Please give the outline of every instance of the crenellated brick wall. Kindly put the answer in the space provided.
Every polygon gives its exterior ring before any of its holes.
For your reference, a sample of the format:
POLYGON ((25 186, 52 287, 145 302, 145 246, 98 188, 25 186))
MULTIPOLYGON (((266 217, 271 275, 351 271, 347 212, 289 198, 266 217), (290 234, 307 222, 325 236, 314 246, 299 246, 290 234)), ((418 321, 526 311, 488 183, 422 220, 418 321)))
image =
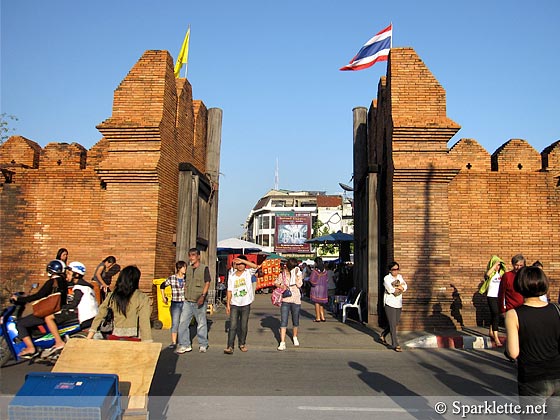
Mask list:
POLYGON ((207 131, 207 109, 202 101, 193 101, 191 84, 186 80, 174 78, 172 58, 167 51, 146 51, 115 90, 112 115, 97 127, 104 137, 88 151, 79 144, 51 143, 42 148, 35 142, 19 136, 12 137, 0 147, 0 166, 13 174, 10 180, 4 179, 0 188, 0 288, 3 296, 10 292, 29 288, 30 283, 46 281, 45 267, 60 247, 69 248, 69 261, 79 260, 86 265, 88 280, 99 262, 108 255, 114 255, 121 266, 136 264, 142 272, 141 289, 151 291, 153 278, 167 277, 173 272, 176 255, 175 239, 177 220, 179 163, 190 163, 202 174, 206 173, 207 131))
POLYGON ((369 165, 380 165, 379 209, 380 251, 380 279, 369 279, 379 283, 387 273, 386 264, 393 260, 398 261, 410 290, 405 294, 401 328, 409 330, 454 327, 482 324, 487 321, 486 299, 477 293, 488 259, 495 253, 506 261, 509 270, 513 254, 523 253, 529 264, 538 259, 544 264, 545 271, 552 281, 550 297, 557 302, 560 288, 560 142, 553 143, 540 154, 524 140, 514 139, 507 141, 491 155, 473 139, 461 139, 449 150, 446 144, 461 127, 447 117, 445 91, 412 48, 396 48, 391 50, 386 79, 382 78, 378 88, 378 94, 369 111, 368 149, 369 165))

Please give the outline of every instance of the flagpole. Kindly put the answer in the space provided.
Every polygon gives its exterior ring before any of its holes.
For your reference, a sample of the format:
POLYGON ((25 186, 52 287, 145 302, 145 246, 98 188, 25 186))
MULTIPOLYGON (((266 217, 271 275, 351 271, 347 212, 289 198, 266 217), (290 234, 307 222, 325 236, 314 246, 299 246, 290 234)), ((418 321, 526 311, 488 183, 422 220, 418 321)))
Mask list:
MULTIPOLYGON (((190 49, 190 29, 191 25, 189 23, 188 27, 188 31, 187 31, 189 34, 189 41, 187 47, 188 48, 190 49)), ((185 64, 185 79, 187 79, 188 67, 188 59, 187 62, 185 64)))
POLYGON ((393 24, 391 21, 391 34, 390 49, 392 49, 393 39, 393 32, 394 26, 393 28, 393 24))

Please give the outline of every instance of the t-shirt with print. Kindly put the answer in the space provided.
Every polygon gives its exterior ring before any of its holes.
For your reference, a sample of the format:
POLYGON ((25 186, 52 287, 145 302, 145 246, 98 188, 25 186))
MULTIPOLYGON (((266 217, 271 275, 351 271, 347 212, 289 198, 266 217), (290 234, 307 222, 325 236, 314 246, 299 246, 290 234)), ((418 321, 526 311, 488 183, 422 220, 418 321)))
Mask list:
POLYGON ((501 277, 499 273, 496 273, 492 278, 489 285, 487 293, 488 298, 489 297, 498 297, 498 294, 500 285, 501 277))
POLYGON ((231 304, 237 306, 245 306, 251 304, 254 299, 254 295, 251 278, 255 274, 257 270, 248 268, 243 271, 242 275, 237 275, 237 272, 230 272, 228 280, 228 286, 227 290, 232 293, 231 304))

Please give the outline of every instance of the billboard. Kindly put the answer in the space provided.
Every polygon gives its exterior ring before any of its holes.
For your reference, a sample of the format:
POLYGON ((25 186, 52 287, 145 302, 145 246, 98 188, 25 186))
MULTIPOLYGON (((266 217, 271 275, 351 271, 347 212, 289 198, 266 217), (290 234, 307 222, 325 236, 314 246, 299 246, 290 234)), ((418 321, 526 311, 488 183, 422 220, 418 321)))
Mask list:
POLYGON ((275 252, 302 253, 309 253, 311 250, 311 245, 304 242, 311 238, 312 230, 311 226, 312 220, 311 213, 296 213, 292 214, 277 214, 275 218, 275 252))

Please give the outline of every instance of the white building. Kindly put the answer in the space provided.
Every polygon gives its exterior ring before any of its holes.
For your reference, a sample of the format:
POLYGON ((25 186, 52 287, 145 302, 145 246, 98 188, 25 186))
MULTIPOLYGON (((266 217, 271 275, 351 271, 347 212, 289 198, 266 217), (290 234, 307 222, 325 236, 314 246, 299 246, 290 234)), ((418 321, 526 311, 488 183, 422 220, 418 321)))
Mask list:
POLYGON ((313 251, 309 245, 302 243, 307 239, 313 237, 313 226, 319 220, 323 225, 328 227, 329 233, 341 230, 346 233, 353 233, 352 212, 352 205, 351 201, 341 196, 331 196, 322 191, 299 191, 277 190, 272 189, 260 199, 251 211, 246 220, 244 239, 251 241, 263 246, 267 252, 275 252, 285 254, 313 255, 313 251), (287 224, 278 227, 281 237, 278 241, 276 237, 277 227, 276 222, 287 224), (300 244, 293 247, 286 245, 286 241, 292 244, 300 244))

